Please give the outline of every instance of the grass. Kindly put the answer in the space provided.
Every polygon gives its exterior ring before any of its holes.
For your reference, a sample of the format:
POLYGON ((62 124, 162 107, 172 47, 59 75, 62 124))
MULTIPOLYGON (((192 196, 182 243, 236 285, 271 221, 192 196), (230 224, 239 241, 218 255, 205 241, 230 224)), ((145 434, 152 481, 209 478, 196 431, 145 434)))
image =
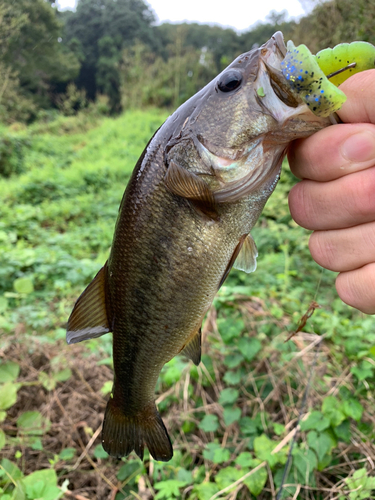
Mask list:
POLYGON ((116 119, 81 116, 1 131, 8 139, 4 164, 14 174, 0 181, 1 203, 0 240, 0 454, 0 498, 30 500, 63 498, 120 500, 125 498, 206 500, 215 498, 240 499, 276 499, 292 439, 296 439, 281 499, 374 499, 374 442, 375 320, 342 304, 334 290, 334 274, 321 269, 312 260, 307 248, 308 234, 291 220, 287 206, 287 193, 295 180, 284 164, 282 179, 252 233, 259 249, 258 270, 250 276, 234 270, 218 294, 203 326, 203 363, 197 368, 181 356, 164 366, 157 387, 157 403, 173 441, 175 455, 169 464, 154 462, 147 454, 143 464, 135 455, 121 461, 109 458, 100 445, 101 422, 112 379, 111 342, 110 336, 67 347, 64 338, 66 321, 75 299, 108 257, 119 202, 130 174, 146 142, 167 116, 156 110, 129 112, 116 119), (320 304, 301 332, 284 342, 295 331, 313 300, 320 304), (296 434, 300 414, 300 429, 296 434))

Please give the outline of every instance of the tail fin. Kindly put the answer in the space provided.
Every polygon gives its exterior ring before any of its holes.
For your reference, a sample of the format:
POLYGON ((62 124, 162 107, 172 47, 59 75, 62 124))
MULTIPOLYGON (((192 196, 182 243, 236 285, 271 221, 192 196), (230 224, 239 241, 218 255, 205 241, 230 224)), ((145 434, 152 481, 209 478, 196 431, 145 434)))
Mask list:
POLYGON ((168 433, 162 420, 153 402, 136 415, 132 416, 126 415, 116 403, 114 399, 110 399, 107 405, 104 418, 102 436, 102 444, 105 451, 110 455, 114 457, 119 458, 126 456, 134 450, 139 457, 143 460, 144 444, 148 447, 150 453, 155 460, 162 461, 169 461, 173 455, 173 448, 168 433))

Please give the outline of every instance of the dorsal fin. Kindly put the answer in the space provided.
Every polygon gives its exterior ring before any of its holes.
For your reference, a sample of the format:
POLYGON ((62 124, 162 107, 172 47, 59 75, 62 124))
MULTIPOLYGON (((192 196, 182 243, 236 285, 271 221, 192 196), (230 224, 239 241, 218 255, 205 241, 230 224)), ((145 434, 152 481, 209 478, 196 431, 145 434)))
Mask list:
POLYGON ((242 270, 248 273, 255 272, 257 265, 257 260, 258 253, 256 245, 254 240, 250 234, 245 238, 242 247, 234 263, 233 267, 239 270, 242 270))
POLYGON ((180 353, 192 360, 194 364, 198 366, 201 360, 201 328, 194 334, 194 335, 190 341, 184 346, 180 353))
POLYGON ((110 323, 108 315, 108 299, 106 291, 107 289, 107 262, 87 287, 76 302, 68 321, 66 339, 68 344, 76 343, 85 340, 98 337, 110 331, 110 323))
POLYGON ((167 172, 164 178, 165 184, 169 191, 190 201, 193 206, 200 212, 212 219, 217 219, 218 217, 216 202, 214 195, 205 181, 197 175, 187 170, 176 163, 175 161, 171 160, 169 164, 167 172))

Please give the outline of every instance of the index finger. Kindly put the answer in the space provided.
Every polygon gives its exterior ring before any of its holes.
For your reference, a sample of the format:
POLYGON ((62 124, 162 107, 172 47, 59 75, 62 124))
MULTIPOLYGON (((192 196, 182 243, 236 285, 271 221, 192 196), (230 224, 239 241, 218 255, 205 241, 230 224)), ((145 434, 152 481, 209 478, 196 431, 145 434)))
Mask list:
POLYGON ((337 113, 343 122, 349 123, 375 123, 375 71, 374 69, 355 74, 343 83, 339 88, 347 95, 347 100, 342 107, 337 113))
POLYGON ((320 181, 328 181, 336 179, 348 174, 369 168, 375 164, 375 125, 367 124, 343 124, 335 125, 319 131, 307 139, 295 140, 288 149, 288 156, 289 164, 292 171, 298 178, 320 181))
POLYGON ((374 166, 375 159, 375 69, 354 75, 340 86, 349 98, 338 113, 342 120, 350 123, 335 125, 322 130, 307 139, 296 141, 289 148, 288 156, 291 169, 297 177, 321 181, 329 181, 357 171, 374 166))

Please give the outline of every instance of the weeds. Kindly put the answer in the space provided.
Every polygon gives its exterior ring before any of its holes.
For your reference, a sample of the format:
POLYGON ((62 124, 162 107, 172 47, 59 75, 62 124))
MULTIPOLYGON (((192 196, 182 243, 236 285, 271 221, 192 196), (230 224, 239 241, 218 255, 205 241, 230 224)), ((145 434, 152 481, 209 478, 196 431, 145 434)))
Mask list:
POLYGON ((203 363, 197 367, 178 356, 163 368, 157 387, 157 404, 173 440, 174 456, 169 463, 157 463, 146 454, 144 464, 134 455, 120 461, 109 458, 100 445, 100 430, 105 406, 112 381, 111 340, 109 335, 78 345, 66 346, 64 325, 76 298, 107 258, 121 194, 142 148, 164 117, 155 111, 129 113, 117 119, 105 118, 81 130, 82 117, 69 118, 69 134, 59 134, 53 122, 12 133, 27 136, 28 152, 23 158, 24 172, 1 181, 0 265, 0 496, 1 500, 72 499, 183 499, 187 500, 232 499, 277 499, 293 438, 295 442, 280 499, 366 499, 374 497, 374 436, 375 320, 344 306, 335 295, 333 273, 323 272, 311 259, 307 246, 308 234, 292 222, 287 209, 286 195, 294 181, 285 164, 281 182, 252 233, 260 253, 257 271, 251 275, 233 271, 219 293, 203 325, 203 363), (313 300, 321 306, 310 318, 305 314, 313 300), (310 387, 306 404, 302 404, 306 386, 310 387), (293 332, 303 329, 286 341, 293 332))

